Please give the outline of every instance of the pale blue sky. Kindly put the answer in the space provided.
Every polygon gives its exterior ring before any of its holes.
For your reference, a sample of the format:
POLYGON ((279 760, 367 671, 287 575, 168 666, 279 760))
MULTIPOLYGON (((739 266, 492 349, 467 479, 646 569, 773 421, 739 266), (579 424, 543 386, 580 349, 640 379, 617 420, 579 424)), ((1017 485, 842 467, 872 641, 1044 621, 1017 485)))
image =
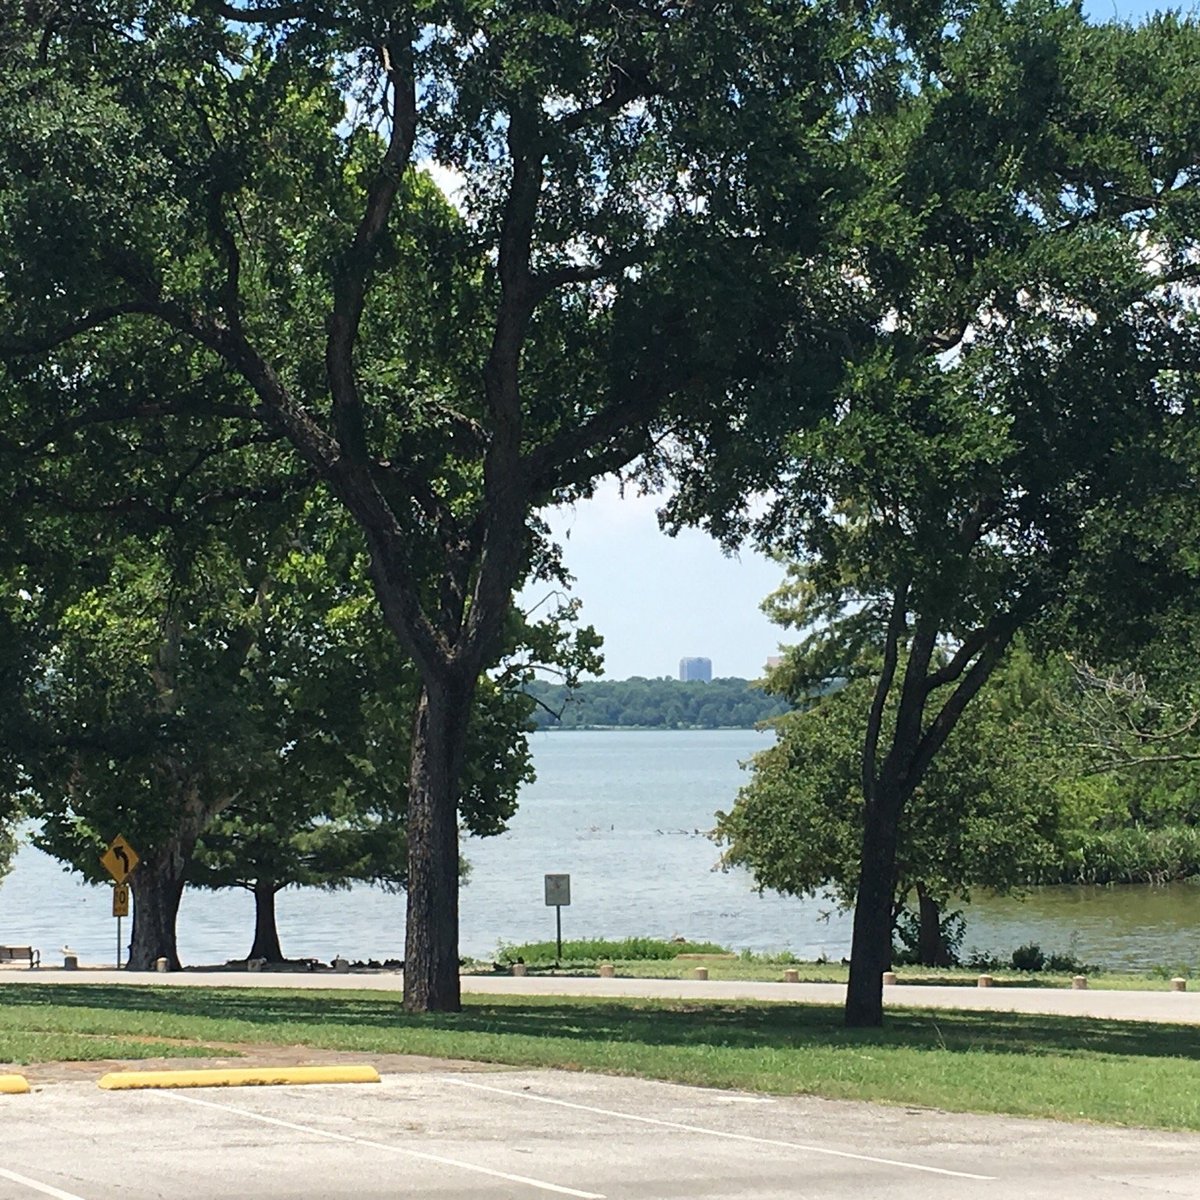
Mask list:
MULTIPOLYGON (((615 485, 607 485, 590 501, 551 516, 552 527, 564 544, 566 565, 576 577, 574 592, 583 602, 583 620, 594 625, 605 639, 606 677, 677 675, 679 658, 689 656, 711 657, 715 676, 758 677, 767 658, 789 635, 771 624, 760 612, 760 603, 782 580, 781 567, 748 550, 735 559, 727 558, 709 537, 693 530, 671 539, 659 531, 655 517, 658 500, 619 495, 615 485)), ((1137 0, 1091 0, 1084 9, 1093 20, 1120 19, 1134 21, 1165 6, 1137 0)), ((1186 4, 1182 11, 1195 13, 1195 4, 1186 4)))

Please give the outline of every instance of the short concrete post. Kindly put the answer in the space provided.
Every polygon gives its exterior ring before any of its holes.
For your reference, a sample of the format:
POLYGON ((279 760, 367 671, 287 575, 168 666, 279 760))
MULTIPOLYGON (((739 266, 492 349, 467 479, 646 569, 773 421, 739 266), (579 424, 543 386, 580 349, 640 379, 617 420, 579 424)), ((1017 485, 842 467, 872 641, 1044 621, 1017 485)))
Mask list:
POLYGON ((64 958, 63 968, 67 970, 74 970, 78 969, 78 956, 74 954, 66 954, 64 958))
POLYGON ((705 967, 696 967, 694 970, 694 978, 697 980, 708 980, 708 969, 705 967))
POLYGON ((1072 990, 1087 990, 1088 984, 1086 976, 1077 975, 1072 978, 1072 990))
POLYGON ((799 983, 799 973, 797 969, 793 968, 787 968, 784 973, 784 983, 799 983))
POLYGON ((335 973, 350 973, 350 962, 341 956, 337 956, 332 962, 332 966, 335 973))
POLYGON ((1186 991, 1187 983, 1186 979, 1182 977, 1173 977, 1170 982, 1170 990, 1177 992, 1182 992, 1186 991))
POLYGON ((170 960, 166 957, 160 957, 155 960, 155 970, 160 973, 166 973, 170 971, 170 960))
POLYGON ((978 987, 983 988, 992 987, 995 979, 990 975, 979 975, 977 985, 978 987))
POLYGON ((889 971, 883 973, 882 978, 882 984, 885 986, 891 986, 897 984, 897 976, 895 972, 889 971))
POLYGON ((613 964, 609 963, 602 963, 599 967, 599 976, 605 978, 613 978, 615 975, 615 968, 613 964))
POLYGON ((525 963, 521 962, 512 963, 510 970, 512 976, 519 977, 525 977, 527 974, 527 967, 525 963))

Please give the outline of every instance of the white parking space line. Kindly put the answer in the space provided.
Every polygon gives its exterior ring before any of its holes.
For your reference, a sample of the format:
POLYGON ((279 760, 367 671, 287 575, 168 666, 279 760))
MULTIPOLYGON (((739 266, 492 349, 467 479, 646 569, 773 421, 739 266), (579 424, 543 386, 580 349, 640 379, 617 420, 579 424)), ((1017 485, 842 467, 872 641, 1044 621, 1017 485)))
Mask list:
POLYGON ((823 1147, 703 1127, 635 1114, 596 1107, 522 1091, 514 1091, 454 1078, 440 1078, 441 1083, 595 1114, 649 1125, 705 1135, 711 1137, 794 1150, 950 1177, 980 1181, 994 1181, 995 1177, 844 1151, 823 1147))
POLYGON ((0 1167, 0 1179, 6 1179, 40 1193, 61 1200, 83 1200, 83 1198, 55 1187, 27 1177, 16 1172, 0 1167))
MULTIPOLYGON (((580 1190, 560 1185, 398 1145, 335 1132, 264 1115, 247 1109, 186 1096, 170 1091, 161 1091, 160 1098, 231 1113, 258 1122, 339 1142, 377 1149, 510 1182, 524 1185, 537 1190, 584 1200, 607 1200, 603 1194, 580 1190)), ((65 1200, 82 1200, 63 1193, 56 1193, 65 1200)))

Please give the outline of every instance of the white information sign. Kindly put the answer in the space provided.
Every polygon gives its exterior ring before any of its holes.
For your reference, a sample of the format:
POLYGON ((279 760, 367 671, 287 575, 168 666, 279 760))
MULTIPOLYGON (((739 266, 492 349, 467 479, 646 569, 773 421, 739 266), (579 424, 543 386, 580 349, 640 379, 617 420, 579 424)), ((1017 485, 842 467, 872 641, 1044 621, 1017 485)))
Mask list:
POLYGON ((544 878, 545 886, 545 906, 569 906, 571 902, 570 895, 570 874, 546 874, 544 878))

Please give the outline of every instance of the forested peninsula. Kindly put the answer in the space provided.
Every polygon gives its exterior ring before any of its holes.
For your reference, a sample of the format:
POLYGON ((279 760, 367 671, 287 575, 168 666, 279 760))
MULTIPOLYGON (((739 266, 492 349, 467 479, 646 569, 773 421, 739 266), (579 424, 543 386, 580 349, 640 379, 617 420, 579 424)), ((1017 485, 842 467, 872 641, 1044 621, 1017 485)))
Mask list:
POLYGON ((542 680, 531 681, 525 688, 537 703, 532 717, 537 729, 597 729, 620 728, 687 729, 750 728, 787 710, 786 700, 766 694, 758 683, 735 677, 714 679, 710 682, 680 681, 668 677, 654 678, 634 677, 624 680, 585 681, 572 688, 542 680))

